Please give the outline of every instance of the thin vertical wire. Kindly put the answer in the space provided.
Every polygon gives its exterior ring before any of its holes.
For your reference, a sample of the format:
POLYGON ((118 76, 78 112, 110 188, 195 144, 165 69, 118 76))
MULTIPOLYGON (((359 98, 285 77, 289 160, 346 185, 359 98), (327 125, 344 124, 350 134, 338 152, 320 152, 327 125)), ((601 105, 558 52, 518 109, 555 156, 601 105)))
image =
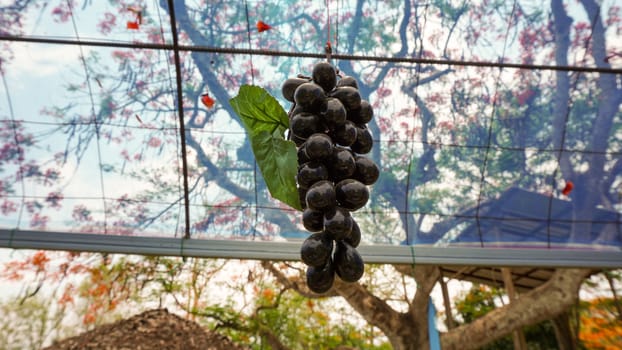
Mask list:
POLYGON ((325 0, 326 14, 326 27, 327 25, 326 34, 327 38, 326 43, 324 47, 324 49, 326 56, 326 61, 330 63, 331 63, 332 59, 332 53, 333 53, 331 41, 331 33, 330 22, 331 24, 330 7, 329 0, 325 0))
POLYGON ((0 75, 2 76, 2 80, 9 109, 9 112, 11 120, 11 125, 13 132, 13 136, 18 153, 18 174, 20 185, 21 185, 22 195, 20 207, 18 213, 18 217, 17 224, 15 230, 20 228, 23 211, 25 204, 25 184, 23 172, 23 157, 19 155, 19 141, 17 133, 17 121, 16 121, 11 97, 9 91, 8 86, 3 68, 2 68, 0 64, 0 75))
POLYGON ((325 4, 326 8, 327 24, 327 44, 330 44, 331 40, 331 34, 330 23, 331 19, 330 12, 330 7, 329 0, 326 0, 325 4))
POLYGON ((190 239, 190 216, 189 193, 188 176, 187 153, 186 146, 184 113, 183 102, 182 77, 178 38, 174 6, 173 0, 168 0, 169 13, 170 19, 173 44, 173 50, 176 73, 176 81, 177 103, 180 128, 180 138, 182 158, 182 166, 183 182, 184 198, 185 220, 185 228, 184 239, 190 239))
MULTIPOLYGON (((157 1, 154 1, 154 5, 156 8, 162 42, 163 44, 166 42, 161 13, 159 4, 157 4, 157 1)), ((168 58, 165 53, 165 60, 167 68, 167 72, 169 85, 169 90, 172 92, 174 88, 172 84, 172 79, 170 63, 168 58)), ((181 172, 177 172, 178 196, 183 197, 183 182, 181 172)), ((180 204, 178 211, 174 237, 176 237, 179 231, 180 219, 182 215, 182 207, 180 204)), ((176 155, 181 158, 180 145, 180 138, 176 138, 177 142, 175 143, 176 147, 176 155)), ((176 129, 176 133, 180 130, 176 129)))
MULTIPOLYGON (((412 139, 410 143, 409 159, 408 170, 406 180, 406 184, 404 210, 405 220, 406 240, 408 244, 411 244, 410 230, 409 225, 409 217, 411 214, 409 205, 411 176, 413 167, 414 144, 416 143, 412 139)), ((419 45, 418 56, 421 57, 423 53, 423 46, 425 29, 427 22, 427 18, 428 4, 426 4, 424 8, 423 19, 423 23, 419 40, 419 45)), ((421 64, 417 64, 414 90, 414 95, 416 99, 418 97, 417 93, 419 85, 421 72, 421 64)), ((414 138, 415 132, 412 133, 412 138, 414 138)), ((413 261, 414 263, 414 256, 413 261)))
MULTIPOLYGON (((254 193, 254 223, 252 226, 252 235, 253 239, 256 238, 257 229, 258 221, 258 206, 259 208, 258 199, 258 190, 257 185, 258 181, 257 174, 257 162, 253 156, 253 171, 254 193)), ((244 1, 244 2, 247 31, 248 49, 252 50, 251 32, 250 19, 247 0, 244 1)), ((254 72, 253 55, 249 51, 249 59, 251 71, 251 82, 253 86, 255 84, 254 77, 254 72)))
POLYGON ((334 47, 334 54, 338 54, 339 33, 339 20, 340 8, 340 4, 341 0, 337 0, 337 5, 335 19, 335 26, 334 47))
MULTIPOLYGON (((503 70, 503 67, 500 67, 498 76, 495 82, 495 86, 492 107, 487 136, 487 144, 485 150, 484 158, 481 172, 475 217, 481 247, 484 248, 483 236, 481 228, 480 215, 480 209, 483 196, 483 190, 491 145, 493 129, 494 119, 497 107, 497 95, 503 70)), ((508 38, 511 25, 517 5, 517 1, 514 0, 511 12, 510 11, 502 53, 501 60, 505 60, 505 55, 507 47, 508 38)))
MULTIPOLYGON (((247 37, 249 50, 252 50, 251 33, 250 19, 249 16, 248 4, 247 0, 245 0, 244 3, 245 9, 245 13, 247 29, 247 37)), ((253 86, 255 84, 254 79, 254 73, 253 58, 252 53, 249 53, 249 59, 251 71, 251 82, 253 86)))
MULTIPOLYGON (((104 233, 108 233, 107 228, 107 214, 106 193, 104 183, 102 156, 100 140, 101 139, 99 122, 95 110, 95 104, 93 96, 93 92, 90 80, 90 75, 82 46, 79 43, 78 47, 80 52, 80 57, 84 71, 91 107, 91 113, 95 127, 96 139, 96 146, 99 168, 99 173, 100 185, 102 193, 102 199, 104 215, 104 233)), ((73 28, 78 44, 81 40, 79 35, 72 5, 70 0, 66 1, 70 12, 73 28)))

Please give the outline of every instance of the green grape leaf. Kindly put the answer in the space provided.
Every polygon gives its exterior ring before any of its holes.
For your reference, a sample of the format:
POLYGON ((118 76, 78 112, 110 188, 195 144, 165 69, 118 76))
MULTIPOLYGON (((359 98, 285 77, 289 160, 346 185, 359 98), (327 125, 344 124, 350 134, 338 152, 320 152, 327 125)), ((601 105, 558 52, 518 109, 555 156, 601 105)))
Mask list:
POLYGON ((251 138, 251 145, 258 165, 268 188, 273 197, 298 210, 302 210, 300 202, 295 178, 297 171, 297 153, 295 145, 292 141, 288 141, 276 132, 271 134, 266 131, 262 131, 251 138))
POLYGON ((284 133, 288 126, 288 116, 276 99, 260 87, 244 85, 240 89, 239 94, 230 100, 230 104, 240 117, 247 131, 256 161, 272 197, 298 210, 302 210, 296 185, 295 177, 297 173, 297 151, 294 143, 284 139, 284 133))
POLYGON ((274 97, 269 94, 265 89, 257 86, 244 85, 239 88, 238 95, 230 100, 230 104, 234 110, 240 117, 249 134, 255 134, 263 131, 267 131, 271 134, 278 130, 282 137, 289 124, 289 120, 286 112, 274 97))

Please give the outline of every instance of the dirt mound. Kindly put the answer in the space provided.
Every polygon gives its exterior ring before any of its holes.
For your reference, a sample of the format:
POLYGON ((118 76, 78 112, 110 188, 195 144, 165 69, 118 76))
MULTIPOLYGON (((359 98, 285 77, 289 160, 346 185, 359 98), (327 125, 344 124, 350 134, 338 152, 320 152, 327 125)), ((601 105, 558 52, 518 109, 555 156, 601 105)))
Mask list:
POLYGON ((206 330, 196 323, 170 313, 165 309, 155 309, 111 324, 103 325, 80 335, 57 342, 43 350, 157 350, 246 350, 250 349, 236 344, 226 337, 218 333, 206 330))

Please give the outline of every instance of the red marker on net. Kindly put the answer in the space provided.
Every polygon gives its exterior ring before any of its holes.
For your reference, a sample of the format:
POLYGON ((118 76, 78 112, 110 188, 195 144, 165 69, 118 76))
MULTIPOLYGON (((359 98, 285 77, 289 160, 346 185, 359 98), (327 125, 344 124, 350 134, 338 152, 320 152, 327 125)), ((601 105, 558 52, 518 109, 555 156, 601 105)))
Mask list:
POLYGON ((201 102, 208 108, 210 108, 214 106, 215 102, 215 100, 211 98, 208 94, 205 94, 201 95, 201 102))
POLYGON ((256 26, 257 26, 258 33, 259 32, 263 32, 272 29, 272 26, 262 21, 258 21, 256 26))
POLYGON ((138 30, 140 25, 142 24, 142 9, 137 7, 131 6, 127 8, 128 11, 133 13, 135 15, 136 19, 135 21, 128 21, 127 24, 127 29, 129 29, 138 30))
POLYGON ((568 196, 573 189, 574 187, 574 185, 572 181, 568 180, 568 182, 567 180, 564 189, 563 187, 562 193, 563 195, 568 196))

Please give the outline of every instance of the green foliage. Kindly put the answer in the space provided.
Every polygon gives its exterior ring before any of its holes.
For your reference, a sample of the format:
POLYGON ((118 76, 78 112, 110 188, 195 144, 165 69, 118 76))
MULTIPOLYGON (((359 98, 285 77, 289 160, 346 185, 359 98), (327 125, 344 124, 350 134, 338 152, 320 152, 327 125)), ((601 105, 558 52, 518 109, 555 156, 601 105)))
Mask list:
POLYGON ((268 188, 273 197, 298 210, 302 210, 296 185, 295 179, 297 168, 297 151, 294 143, 284 139, 284 134, 289 125, 288 116, 276 99, 260 87, 244 85, 240 89, 238 95, 230 100, 231 106, 240 117, 247 131, 256 160, 268 188))
POLYGON ((2 316, 0 319, 0 350, 37 350, 48 344, 50 339, 67 335, 73 335, 74 328, 70 328, 68 320, 65 319, 66 314, 64 309, 59 307, 52 302, 51 298, 37 296, 26 299, 9 299, 0 304, 0 312, 2 316))
POLYGON ((242 343, 250 343, 252 349, 265 349, 265 345, 270 344, 270 337, 276 337, 280 343, 293 350, 304 349, 332 349, 339 346, 347 346, 364 349, 382 350, 391 348, 388 343, 378 343, 374 340, 380 335, 378 333, 344 320, 336 320, 337 313, 331 311, 330 301, 325 299, 311 300, 291 290, 276 290, 277 286, 265 285, 256 290, 256 297, 253 301, 256 305, 255 311, 251 316, 242 314, 237 315, 222 313, 227 320, 236 320, 236 326, 223 330, 235 340, 242 343))

